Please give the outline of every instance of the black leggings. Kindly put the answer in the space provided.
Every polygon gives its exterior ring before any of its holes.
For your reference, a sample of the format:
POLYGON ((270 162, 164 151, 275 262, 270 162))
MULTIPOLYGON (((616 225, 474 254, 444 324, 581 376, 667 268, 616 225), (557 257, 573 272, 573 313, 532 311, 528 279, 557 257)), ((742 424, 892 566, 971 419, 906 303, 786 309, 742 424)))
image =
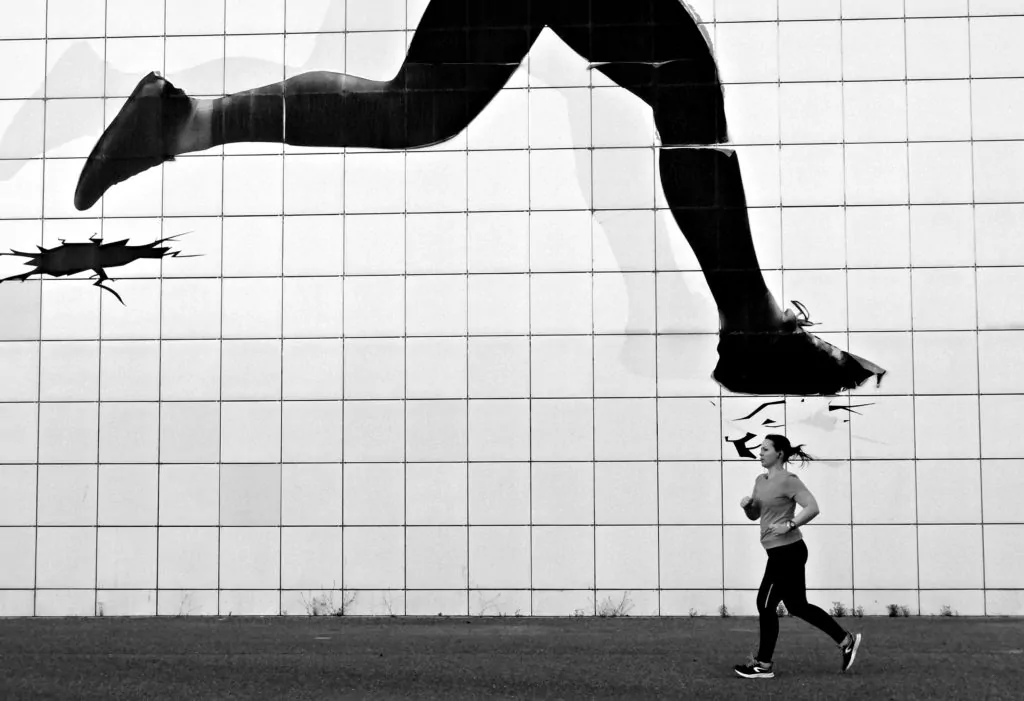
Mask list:
POLYGON ((844 640, 847 633, 830 615, 820 608, 807 602, 804 569, 808 556, 808 551, 803 539, 791 544, 769 549, 767 565, 757 598, 760 626, 760 647, 756 659, 760 662, 771 662, 779 632, 779 625, 776 610, 779 602, 783 601, 789 613, 802 619, 826 633, 838 644, 844 640))

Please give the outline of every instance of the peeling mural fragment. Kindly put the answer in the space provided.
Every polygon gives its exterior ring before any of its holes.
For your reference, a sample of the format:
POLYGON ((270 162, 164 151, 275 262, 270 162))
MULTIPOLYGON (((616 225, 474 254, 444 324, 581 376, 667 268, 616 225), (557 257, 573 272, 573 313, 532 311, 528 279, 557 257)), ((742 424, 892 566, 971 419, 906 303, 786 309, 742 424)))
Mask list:
POLYGON ((110 292, 124 305, 123 299, 115 290, 102 283, 115 280, 107 275, 105 268, 121 267, 141 259, 159 259, 166 256, 179 257, 181 253, 159 244, 176 239, 183 233, 140 246, 130 246, 127 239, 105 244, 100 237, 94 236, 84 243, 68 243, 62 238, 59 246, 47 249, 37 245, 38 251, 33 253, 14 251, 0 255, 29 258, 24 265, 36 266, 33 270, 22 274, 0 279, 0 283, 15 280, 24 281, 34 275, 48 275, 54 277, 65 277, 92 270, 97 280, 93 285, 110 292))

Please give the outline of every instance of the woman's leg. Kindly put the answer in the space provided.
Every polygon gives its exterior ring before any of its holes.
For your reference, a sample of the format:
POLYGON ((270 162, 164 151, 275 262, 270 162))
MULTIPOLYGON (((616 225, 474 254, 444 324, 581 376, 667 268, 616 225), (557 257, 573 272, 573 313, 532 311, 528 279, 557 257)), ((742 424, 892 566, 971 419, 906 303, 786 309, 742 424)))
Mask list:
POLYGON ((848 632, 844 629, 827 613, 819 607, 809 603, 806 598, 805 569, 808 552, 805 544, 802 540, 787 546, 782 546, 792 550, 787 554, 789 561, 785 570, 785 585, 782 600, 791 614, 802 619, 826 633, 839 645, 847 638, 848 632))
POLYGON ((776 558, 769 552, 769 556, 764 575, 757 596, 757 608, 759 617, 760 640, 756 661, 765 664, 771 663, 779 633, 779 621, 777 613, 777 606, 782 599, 784 582, 782 578, 783 573, 776 558))
POLYGON ((308 72, 284 81, 213 100, 193 100, 154 73, 147 76, 101 138, 83 170, 76 196, 76 207, 87 210, 112 185, 176 155, 234 142, 270 142, 309 146, 398 149, 421 147, 449 139, 464 129, 504 85, 520 63, 544 25, 540 11, 533 13, 533 0, 492 1, 484 0, 431 0, 416 31, 404 63, 393 80, 377 81, 326 71, 308 72))
POLYGON ((627 2, 586 3, 562 2, 551 13, 550 26, 560 37, 607 76, 651 105, 662 144, 660 166, 663 189, 674 217, 699 261, 720 313, 719 364, 713 375, 721 384, 734 391, 762 394, 830 394, 856 386, 884 369, 838 350, 803 331, 793 312, 783 312, 767 288, 754 250, 740 168, 736 155, 717 147, 728 142, 723 94, 714 58, 698 24, 678 0, 631 0, 627 2))

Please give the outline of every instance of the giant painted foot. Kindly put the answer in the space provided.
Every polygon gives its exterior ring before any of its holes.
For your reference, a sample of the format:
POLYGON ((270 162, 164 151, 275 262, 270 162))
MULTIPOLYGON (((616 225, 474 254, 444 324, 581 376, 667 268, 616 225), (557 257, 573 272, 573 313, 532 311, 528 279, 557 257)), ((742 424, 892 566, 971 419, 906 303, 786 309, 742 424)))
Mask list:
POLYGON ((718 348, 719 361, 712 375, 719 384, 732 392, 762 395, 834 395, 844 390, 856 388, 874 376, 880 382, 886 371, 873 363, 836 347, 807 332, 804 327, 811 325, 803 306, 795 302, 803 318, 798 318, 791 310, 787 310, 782 328, 777 330, 754 332, 721 332, 718 348))
POLYGON ((124 106, 100 138, 87 160, 79 179, 74 199, 77 210, 86 210, 93 206, 111 186, 172 158, 170 146, 173 137, 187 120, 191 112, 191 101, 185 93, 154 72, 144 77, 138 84, 124 106))

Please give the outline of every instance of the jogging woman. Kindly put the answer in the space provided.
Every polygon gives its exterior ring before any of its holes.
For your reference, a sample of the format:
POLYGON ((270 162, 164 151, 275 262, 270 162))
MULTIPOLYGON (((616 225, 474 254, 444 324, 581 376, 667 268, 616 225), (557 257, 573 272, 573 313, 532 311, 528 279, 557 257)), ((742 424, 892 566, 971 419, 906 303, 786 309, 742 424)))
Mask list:
POLYGON ((272 142, 303 146, 405 149, 424 147, 448 140, 464 130, 511 77, 545 26, 599 71, 652 107, 661 145, 659 160, 663 189, 675 219, 699 261, 720 313, 719 361, 712 376, 731 391, 755 394, 834 394, 885 374, 881 367, 839 349, 806 332, 807 315, 781 309, 765 285, 752 242, 739 163, 734 153, 715 147, 728 142, 724 102, 716 64, 700 26, 680 0, 431 0, 416 30, 404 63, 391 81, 376 81, 328 71, 308 72, 274 84, 212 100, 194 100, 154 72, 146 76, 102 136, 85 164, 74 196, 77 209, 90 209, 109 187, 178 155, 236 142, 272 142))
POLYGON ((777 606, 781 600, 789 612, 825 632, 839 647, 842 654, 842 672, 847 671, 853 664, 862 636, 845 631, 826 611, 807 602, 804 569, 809 554, 799 528, 820 514, 814 497, 798 477, 788 472, 786 466, 791 458, 810 459, 800 446, 794 447, 785 436, 769 434, 760 449, 760 463, 768 471, 756 478, 752 495, 743 497, 740 504, 750 521, 760 518, 761 545, 767 550, 768 560, 757 598, 760 628, 760 643, 758 653, 748 664, 735 666, 735 673, 744 678, 774 678, 772 659, 779 632, 777 606), (802 507, 801 512, 795 515, 796 504, 802 507))

